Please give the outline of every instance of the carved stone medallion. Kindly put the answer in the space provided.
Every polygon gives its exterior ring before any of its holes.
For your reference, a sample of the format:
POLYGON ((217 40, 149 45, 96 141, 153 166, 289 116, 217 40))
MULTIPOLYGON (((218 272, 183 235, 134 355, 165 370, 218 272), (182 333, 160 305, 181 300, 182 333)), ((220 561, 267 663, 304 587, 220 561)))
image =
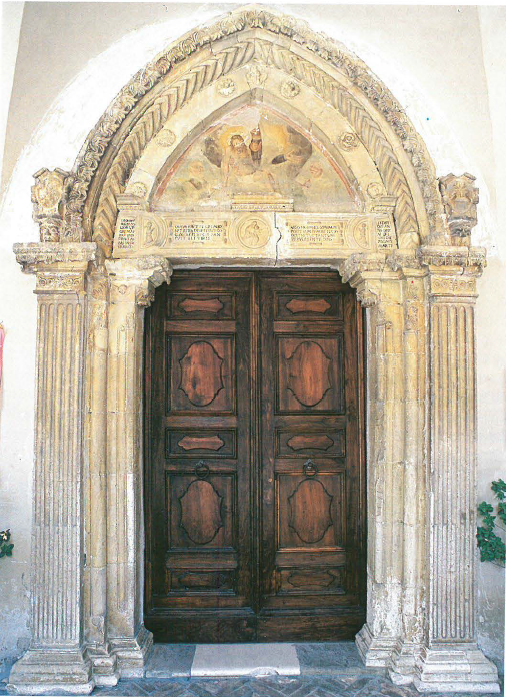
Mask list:
POLYGON ((263 218, 251 216, 239 223, 237 230, 237 237, 242 245, 250 249, 255 249, 263 247, 268 243, 271 235, 271 231, 270 228, 263 218))

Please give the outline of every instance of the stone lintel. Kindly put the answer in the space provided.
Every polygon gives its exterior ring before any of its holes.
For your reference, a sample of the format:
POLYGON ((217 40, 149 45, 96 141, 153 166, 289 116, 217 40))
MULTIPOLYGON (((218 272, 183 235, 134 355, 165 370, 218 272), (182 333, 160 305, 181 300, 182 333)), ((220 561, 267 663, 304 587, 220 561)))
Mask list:
POLYGON ((96 683, 92 676, 90 660, 78 649, 66 650, 60 647, 52 649, 30 649, 12 668, 7 689, 10 694, 21 695, 44 695, 48 694, 69 695, 86 695, 91 693, 96 683))

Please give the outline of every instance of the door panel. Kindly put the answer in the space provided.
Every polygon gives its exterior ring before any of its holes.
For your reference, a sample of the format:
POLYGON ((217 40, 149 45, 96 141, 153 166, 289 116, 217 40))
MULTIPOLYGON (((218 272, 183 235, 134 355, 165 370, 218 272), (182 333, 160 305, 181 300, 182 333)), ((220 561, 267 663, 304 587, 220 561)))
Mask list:
POLYGON ((200 641, 325 640, 352 637, 364 622, 364 501, 361 388, 360 319, 352 290, 340 283, 336 273, 280 271, 259 272, 221 271, 215 272, 175 272, 170 287, 161 287, 146 317, 146 625, 159 641, 200 641))
POLYGON ((360 515, 363 505, 361 486, 360 428, 358 422, 358 347, 356 301, 349 289, 338 282, 336 275, 319 273, 291 274, 264 273, 260 280, 262 420, 261 428, 262 526, 261 572, 262 588, 257 630, 259 639, 274 640, 351 638, 363 622, 363 593, 360 576, 363 565, 363 542, 360 515))
POLYGON ((238 640, 253 639, 252 577, 251 509, 242 503, 251 501, 251 375, 250 296, 251 274, 220 275, 192 273, 175 274, 171 286, 162 288, 147 318, 148 399, 150 403, 146 440, 150 473, 147 477, 147 572, 146 624, 162 641, 225 641, 232 635, 238 640), (162 433, 163 449, 157 441, 162 433))

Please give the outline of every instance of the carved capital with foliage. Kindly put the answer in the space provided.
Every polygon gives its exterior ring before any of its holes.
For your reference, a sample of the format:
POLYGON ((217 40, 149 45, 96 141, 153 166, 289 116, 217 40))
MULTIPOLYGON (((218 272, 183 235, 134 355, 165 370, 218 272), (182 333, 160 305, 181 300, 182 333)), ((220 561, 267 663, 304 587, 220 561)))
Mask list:
POLYGON ((95 260, 97 252, 97 246, 94 242, 66 244, 51 242, 43 242, 39 243, 15 244, 13 248, 18 262, 22 267, 23 272, 36 274, 37 278, 36 293, 53 292, 63 293, 84 291, 84 279, 90 263, 95 260))
POLYGON ((155 289, 164 282, 169 283, 172 272, 172 266, 166 258, 153 255, 131 259, 109 259, 104 262, 108 273, 111 286, 111 297, 113 302, 132 302, 144 307, 149 306, 153 300, 155 289))

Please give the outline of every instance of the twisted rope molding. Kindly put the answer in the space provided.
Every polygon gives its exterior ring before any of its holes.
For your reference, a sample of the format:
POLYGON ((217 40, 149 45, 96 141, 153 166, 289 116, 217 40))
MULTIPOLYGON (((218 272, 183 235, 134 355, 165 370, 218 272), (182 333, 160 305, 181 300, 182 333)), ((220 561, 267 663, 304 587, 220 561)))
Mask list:
POLYGON ((209 26, 191 32, 175 45, 160 54, 144 68, 137 73, 115 98, 89 135, 69 177, 64 220, 63 238, 67 241, 85 239, 89 232, 83 228, 83 211, 90 184, 108 145, 123 121, 143 96, 177 65, 202 48, 214 42, 245 30, 259 28, 271 33, 288 37, 301 46, 314 53, 347 76, 363 93, 374 107, 380 111, 392 127, 410 158, 420 185, 432 232, 439 232, 444 234, 442 210, 434 169, 425 145, 399 104, 388 89, 372 73, 362 61, 344 47, 321 33, 314 33, 305 21, 261 9, 253 8, 233 12, 209 26))

